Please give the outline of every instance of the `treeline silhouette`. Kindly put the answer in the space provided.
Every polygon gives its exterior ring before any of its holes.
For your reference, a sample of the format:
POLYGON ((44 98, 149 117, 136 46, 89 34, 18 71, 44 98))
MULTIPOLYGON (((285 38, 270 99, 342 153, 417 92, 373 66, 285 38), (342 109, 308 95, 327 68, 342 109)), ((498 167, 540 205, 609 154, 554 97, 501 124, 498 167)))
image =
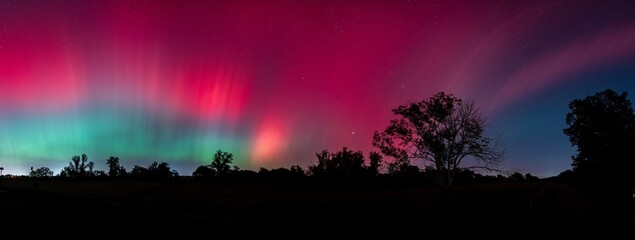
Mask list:
POLYGON ((106 161, 106 163, 109 168, 108 172, 94 169, 94 162, 88 160, 88 156, 82 153, 81 157, 76 155, 72 157, 68 166, 64 167, 58 175, 56 175, 47 167, 41 167, 34 170, 32 166, 28 176, 36 178, 48 177, 71 178, 79 179, 84 178, 151 178, 162 179, 178 177, 179 173, 171 168, 167 162, 152 162, 146 167, 135 165, 129 173, 124 167, 120 165, 119 158, 114 156, 109 157, 106 161))
MULTIPOLYGON (((242 183, 247 182, 270 183, 279 188, 301 189, 305 188, 350 189, 365 188, 434 186, 438 184, 434 181, 439 171, 432 167, 421 169, 418 166, 403 162, 384 162, 382 156, 376 152, 369 152, 367 160, 362 151, 355 151, 343 146, 341 150, 333 152, 326 150, 316 153, 316 164, 308 166, 306 170, 298 165, 269 169, 262 167, 257 171, 242 169, 233 165, 233 154, 220 150, 216 151, 209 165, 200 166, 189 176, 181 176, 165 162, 160 163, 152 162, 146 167, 135 165, 129 172, 122 166, 118 157, 112 156, 105 160, 109 171, 95 170, 93 161, 88 161, 88 155, 73 156, 68 166, 64 167, 59 174, 55 175, 48 167, 32 168, 28 176, 34 178, 89 179, 125 179, 174 180, 186 178, 198 181, 220 183, 242 183)), ((539 178, 528 173, 524 174, 516 172, 511 174, 484 175, 468 169, 460 169, 455 178, 458 183, 463 184, 495 183, 510 182, 537 182, 539 178)))
MULTIPOLYGON (((315 181, 332 182, 336 185, 346 182, 398 181, 416 185, 437 185, 449 190, 455 182, 463 184, 479 183, 535 181, 540 180, 528 173, 503 174, 498 167, 503 154, 496 140, 484 136, 485 119, 472 102, 464 101, 452 95, 441 92, 428 99, 403 105, 392 110, 396 117, 383 132, 374 132, 373 143, 381 152, 370 152, 367 160, 362 151, 355 151, 346 147, 334 152, 324 150, 315 154, 316 162, 305 170, 297 164, 287 168, 244 170, 232 165, 234 158, 233 154, 219 150, 214 153, 209 164, 200 166, 192 173, 192 178, 201 181, 262 181, 299 184, 315 181), (462 159, 469 156, 477 160, 477 166, 463 166, 462 159), (412 160, 422 160, 424 168, 412 164, 412 160), (473 169, 483 169, 487 173, 498 173, 497 175, 483 174, 473 169)), ((635 186, 635 162, 630 155, 630 150, 635 144, 635 116, 626 92, 620 94, 608 89, 594 95, 572 101, 565 119, 567 126, 563 132, 577 149, 577 153, 572 158, 572 168, 548 180, 566 183, 607 202, 623 204, 632 203, 635 186)), ((95 164, 84 154, 73 157, 57 176, 47 167, 31 168, 30 177, 91 178, 177 179, 181 176, 165 162, 153 162, 146 167, 135 165, 129 172, 122 166, 118 157, 112 156, 106 160, 108 171, 94 170, 95 164)))

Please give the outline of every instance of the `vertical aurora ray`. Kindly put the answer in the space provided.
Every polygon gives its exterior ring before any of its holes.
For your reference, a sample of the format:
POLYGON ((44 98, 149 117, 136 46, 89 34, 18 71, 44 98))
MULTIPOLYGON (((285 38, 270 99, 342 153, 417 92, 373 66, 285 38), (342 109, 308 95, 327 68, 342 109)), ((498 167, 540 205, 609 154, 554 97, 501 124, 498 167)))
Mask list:
POLYGON ((185 2, 165 1, 46 1, 31 3, 9 0, 0 2, 0 164, 8 174, 26 174, 30 166, 47 166, 57 171, 75 154, 85 153, 103 170, 107 156, 118 155, 126 168, 154 161, 167 161, 183 175, 189 175, 196 166, 209 163, 213 152, 219 148, 234 153, 237 165, 243 168, 276 167, 298 164, 304 166, 314 162, 314 153, 324 149, 352 148, 370 152, 372 131, 383 129, 391 117, 390 110, 400 104, 425 98, 438 91, 447 91, 477 102, 490 120, 490 132, 503 134, 507 144, 507 167, 546 176, 567 168, 573 150, 560 134, 568 101, 610 87, 635 94, 633 76, 635 49, 635 17, 632 3, 619 1, 599 3, 574 1, 554 3, 550 1, 498 3, 487 1, 342 2, 338 1, 189 1, 185 2), (527 151, 539 146, 559 146, 546 152, 527 151))

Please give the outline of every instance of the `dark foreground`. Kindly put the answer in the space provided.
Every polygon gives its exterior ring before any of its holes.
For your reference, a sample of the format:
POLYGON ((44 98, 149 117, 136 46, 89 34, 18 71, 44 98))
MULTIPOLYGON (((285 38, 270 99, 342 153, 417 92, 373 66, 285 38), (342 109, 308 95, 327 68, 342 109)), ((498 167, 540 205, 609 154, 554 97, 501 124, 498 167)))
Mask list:
POLYGON ((231 239, 263 236, 302 239, 324 238, 329 239, 404 239, 408 238, 427 239, 486 239, 576 238, 629 238, 635 228, 632 211, 612 209, 584 196, 568 186, 550 183, 489 184, 457 187, 451 205, 445 203, 438 189, 433 187, 390 189, 369 189, 352 191, 306 190, 273 188, 268 184, 224 184, 188 181, 160 182, 124 180, 108 181, 80 181, 13 179, 0 179, 0 236, 25 239, 46 238, 94 239, 167 238, 231 239))

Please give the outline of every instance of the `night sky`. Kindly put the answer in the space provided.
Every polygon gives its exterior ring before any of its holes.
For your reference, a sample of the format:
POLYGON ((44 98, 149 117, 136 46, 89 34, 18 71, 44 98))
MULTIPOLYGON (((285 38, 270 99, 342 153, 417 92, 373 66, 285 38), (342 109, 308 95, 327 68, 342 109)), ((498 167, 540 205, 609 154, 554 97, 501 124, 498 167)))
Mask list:
POLYGON ((153 161, 166 161, 182 175, 190 175, 196 166, 210 163, 214 151, 220 149, 234 153, 236 166, 248 169, 287 167, 295 163, 305 167, 316 162, 315 153, 324 149, 335 151, 344 146, 367 153, 372 150, 372 133, 385 128, 392 117, 391 109, 408 102, 425 99, 442 90, 475 102, 488 119, 488 135, 500 135, 506 147, 505 169, 547 177, 570 168, 571 156, 575 151, 562 131, 569 102, 608 88, 635 94, 635 1, 625 1, 237 1, 22 1, 0 0, 0 162, 5 174, 27 174, 30 167, 48 166, 56 173, 75 155, 86 153, 97 169, 108 170, 105 164, 107 156, 118 156, 129 171, 135 163, 144 166, 153 161))

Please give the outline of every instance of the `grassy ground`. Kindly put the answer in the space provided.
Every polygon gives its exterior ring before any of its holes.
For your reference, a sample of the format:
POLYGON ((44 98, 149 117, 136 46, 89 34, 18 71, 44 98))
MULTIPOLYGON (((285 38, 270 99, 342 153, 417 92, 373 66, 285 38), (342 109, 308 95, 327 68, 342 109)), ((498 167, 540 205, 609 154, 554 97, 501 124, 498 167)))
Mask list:
POLYGON ((294 190, 281 190, 268 184, 245 183, 241 184, 223 184, 189 181, 159 182, 126 180, 104 181, 78 181, 15 179, 0 179, 0 235, 26 238, 55 237, 109 239, 127 237, 162 238, 169 237, 186 238, 203 234, 208 239, 230 234, 238 238, 253 236, 274 236, 301 239, 321 238, 374 239, 381 238, 404 239, 416 236, 433 239, 486 238, 517 238, 590 237, 615 238, 623 233, 631 233, 634 228, 632 212, 614 210, 587 198, 568 186, 548 183, 495 184, 460 186, 454 190, 452 205, 442 200, 439 188, 427 187, 392 189, 367 189, 362 191, 294 190))

